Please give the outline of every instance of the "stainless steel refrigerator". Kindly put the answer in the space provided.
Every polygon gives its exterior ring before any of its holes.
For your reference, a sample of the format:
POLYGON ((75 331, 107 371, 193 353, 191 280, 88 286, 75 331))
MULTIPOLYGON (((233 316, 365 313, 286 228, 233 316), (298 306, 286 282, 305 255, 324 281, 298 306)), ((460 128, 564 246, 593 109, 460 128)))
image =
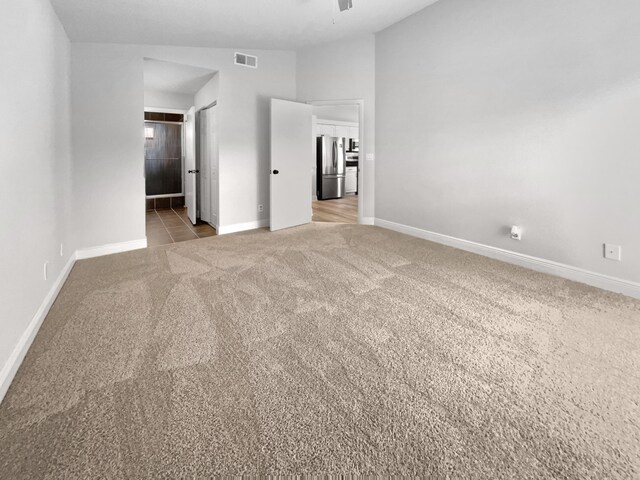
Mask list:
POLYGON ((345 175, 346 171, 345 138, 325 136, 317 136, 317 194, 318 200, 334 199, 343 197, 345 193, 345 175))

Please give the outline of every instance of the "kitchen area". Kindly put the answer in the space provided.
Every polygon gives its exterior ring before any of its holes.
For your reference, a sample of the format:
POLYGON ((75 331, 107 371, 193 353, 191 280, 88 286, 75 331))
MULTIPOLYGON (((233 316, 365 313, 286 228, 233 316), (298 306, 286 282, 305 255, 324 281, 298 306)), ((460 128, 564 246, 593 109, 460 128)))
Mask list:
POLYGON ((359 107, 355 105, 339 105, 337 106, 315 106, 313 121, 315 155, 312 168, 312 190, 313 222, 358 223, 359 163, 359 107))

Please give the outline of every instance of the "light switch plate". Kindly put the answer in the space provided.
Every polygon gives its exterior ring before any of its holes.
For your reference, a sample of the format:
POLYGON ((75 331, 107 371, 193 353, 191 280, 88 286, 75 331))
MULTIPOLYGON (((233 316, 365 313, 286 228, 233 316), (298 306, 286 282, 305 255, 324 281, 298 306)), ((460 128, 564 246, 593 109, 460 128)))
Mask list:
POLYGON ((621 246, 608 244, 604 244, 604 255, 606 259, 617 261, 621 261, 621 246))

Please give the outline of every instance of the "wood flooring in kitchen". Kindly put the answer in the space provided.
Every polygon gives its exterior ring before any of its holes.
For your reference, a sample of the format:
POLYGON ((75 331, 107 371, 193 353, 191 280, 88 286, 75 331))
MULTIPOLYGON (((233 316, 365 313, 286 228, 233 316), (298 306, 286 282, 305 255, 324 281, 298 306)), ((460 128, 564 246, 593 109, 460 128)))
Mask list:
POLYGON ((147 242, 149 247, 163 245, 212 236, 216 234, 216 230, 208 224, 204 223, 193 225, 188 218, 186 208, 182 207, 172 209, 150 210, 146 211, 146 230, 147 242))
POLYGON ((355 225, 358 221, 358 195, 348 195, 340 199, 317 201, 312 201, 313 211, 312 221, 317 222, 351 223, 355 225))

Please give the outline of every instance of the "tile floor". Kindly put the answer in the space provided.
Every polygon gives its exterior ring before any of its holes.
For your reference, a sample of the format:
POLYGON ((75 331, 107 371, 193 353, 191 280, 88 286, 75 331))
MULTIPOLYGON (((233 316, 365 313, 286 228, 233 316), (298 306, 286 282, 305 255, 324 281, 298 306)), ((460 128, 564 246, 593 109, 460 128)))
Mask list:
POLYGON ((192 225, 187 216, 186 208, 177 208, 173 209, 151 210, 146 212, 146 234, 149 247, 174 243, 217 235, 215 229, 206 223, 192 225))

